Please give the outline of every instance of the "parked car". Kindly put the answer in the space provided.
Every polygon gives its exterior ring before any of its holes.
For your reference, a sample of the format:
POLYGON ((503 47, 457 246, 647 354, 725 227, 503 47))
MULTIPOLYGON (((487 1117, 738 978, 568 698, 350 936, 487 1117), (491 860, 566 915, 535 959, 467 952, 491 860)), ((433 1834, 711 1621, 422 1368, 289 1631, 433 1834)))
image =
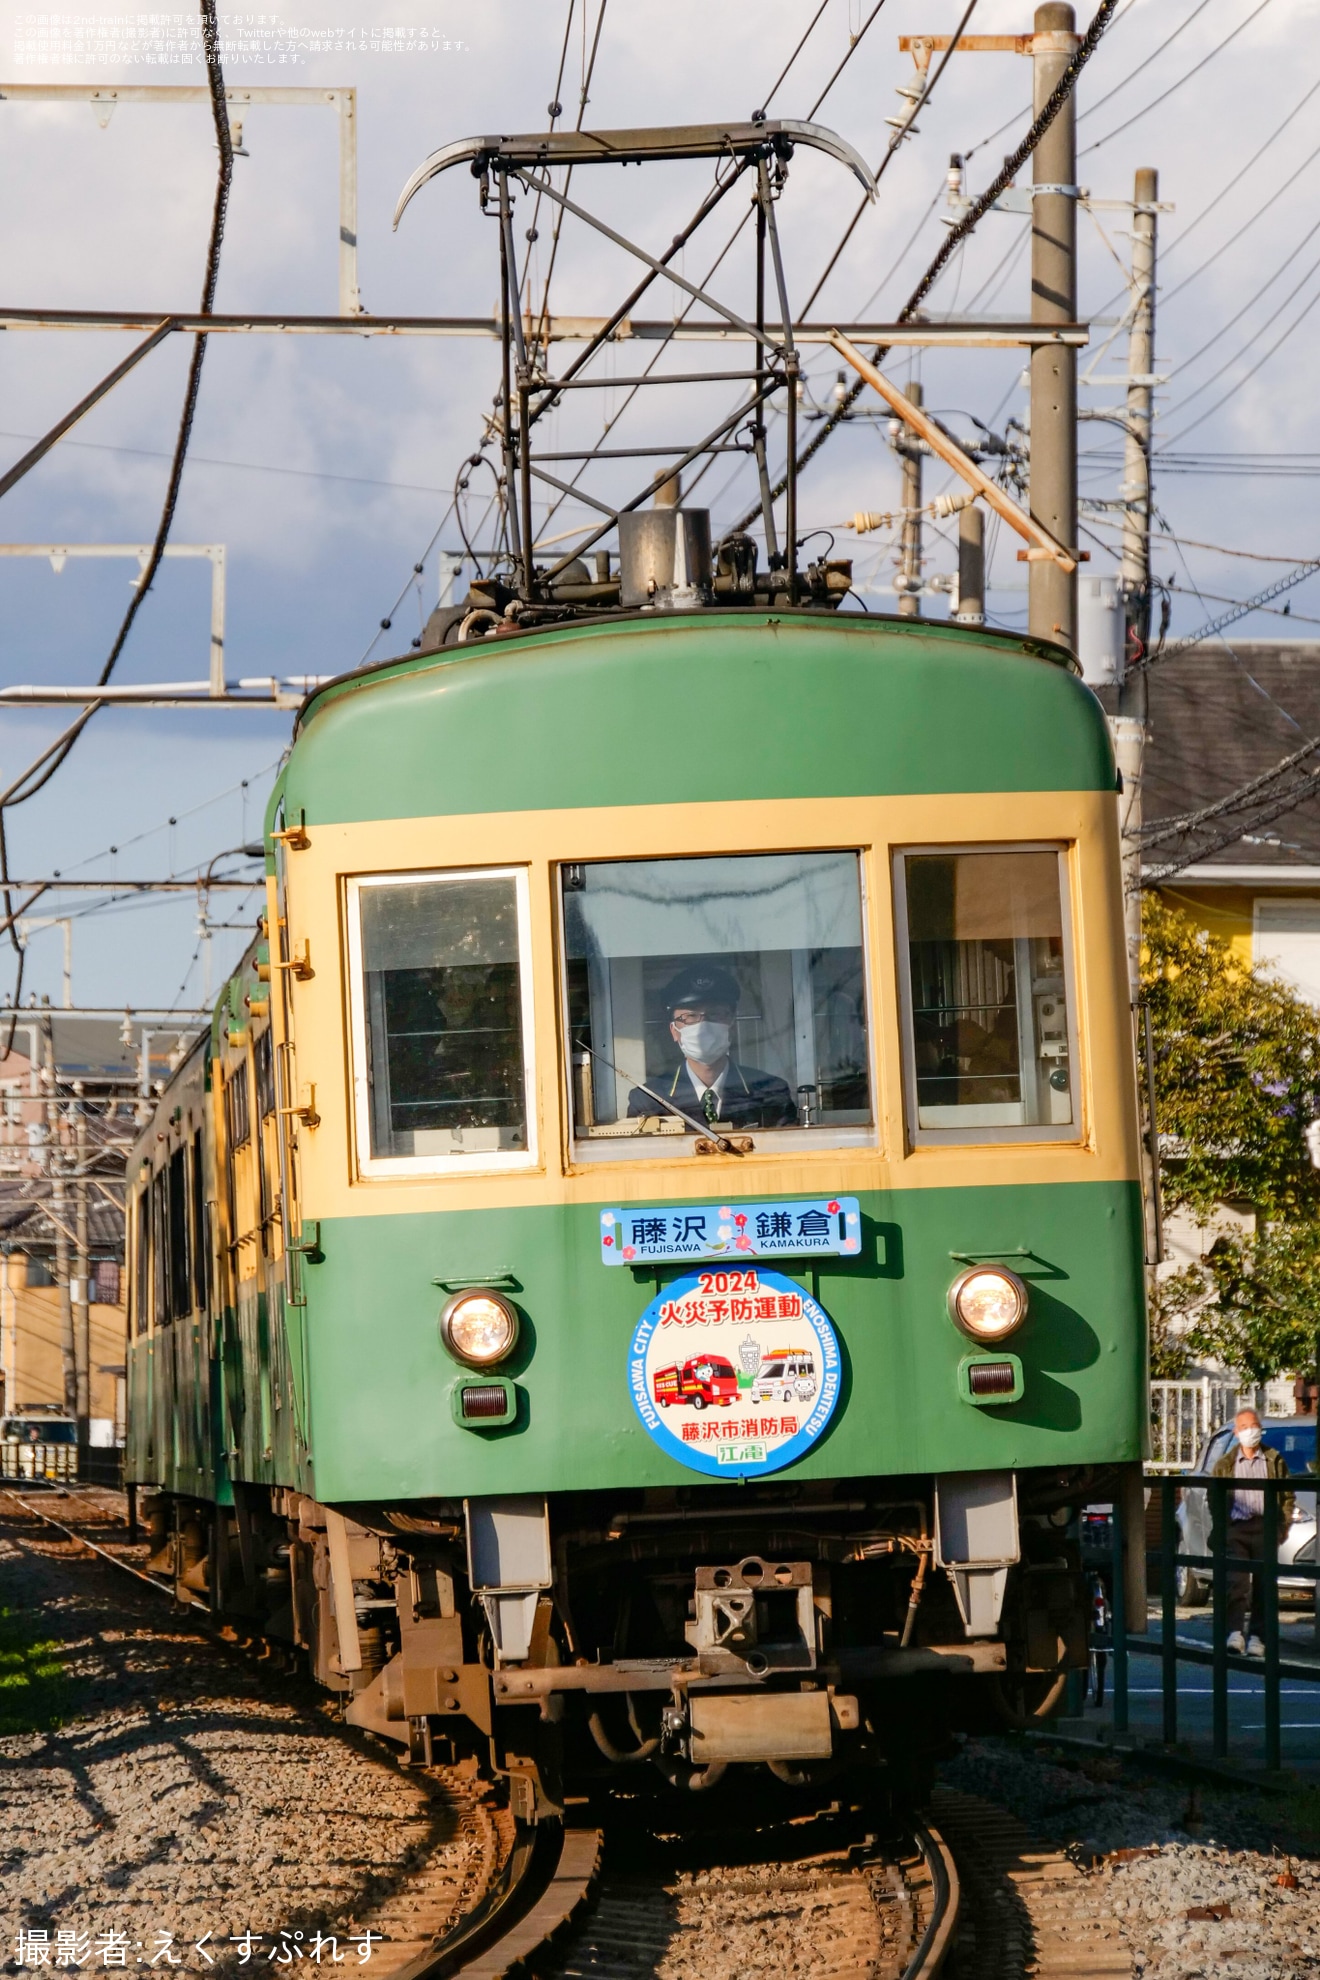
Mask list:
MULTIPOLYGON (((1298 1476, 1316 1473, 1316 1415, 1262 1419, 1263 1442, 1280 1452, 1290 1472, 1298 1476)), ((1177 1512, 1179 1551, 1208 1557, 1210 1551, 1210 1493, 1194 1488, 1183 1490, 1177 1512)), ((1279 1564, 1316 1561, 1316 1491, 1298 1492, 1292 1526, 1279 1543, 1279 1564)), ((1236 1442, 1232 1423, 1217 1428, 1204 1443, 1193 1470, 1207 1475, 1236 1442)), ((1211 1584, 1206 1571, 1179 1564, 1177 1571, 1178 1602, 1193 1606, 1207 1596, 1211 1584)), ((1279 1588, 1311 1593, 1316 1585, 1308 1578, 1280 1575, 1279 1588)))

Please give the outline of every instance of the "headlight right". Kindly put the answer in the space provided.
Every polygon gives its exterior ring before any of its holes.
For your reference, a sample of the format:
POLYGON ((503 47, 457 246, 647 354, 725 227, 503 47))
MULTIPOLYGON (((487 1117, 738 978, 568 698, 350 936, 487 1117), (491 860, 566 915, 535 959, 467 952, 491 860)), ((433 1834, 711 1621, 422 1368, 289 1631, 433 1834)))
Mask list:
POLYGON ((498 1293, 483 1289, 470 1289, 455 1294, 446 1304, 440 1316, 440 1330, 443 1343, 455 1359, 471 1367, 485 1368, 507 1358, 518 1342, 519 1324, 517 1310, 498 1293))
POLYGON ((1028 1290, 1023 1280, 1002 1266, 976 1265, 961 1273, 949 1290, 948 1301, 950 1316, 962 1331, 975 1341, 993 1343, 1005 1339, 1021 1325, 1028 1311, 1028 1290))

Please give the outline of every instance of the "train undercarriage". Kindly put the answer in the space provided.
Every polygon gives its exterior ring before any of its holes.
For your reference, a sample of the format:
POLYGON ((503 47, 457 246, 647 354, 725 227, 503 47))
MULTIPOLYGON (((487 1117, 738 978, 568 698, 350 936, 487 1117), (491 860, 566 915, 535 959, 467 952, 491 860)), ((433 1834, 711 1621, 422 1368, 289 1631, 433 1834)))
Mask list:
POLYGON ((741 1487, 735 1504, 718 1488, 324 1506, 295 1490, 238 1484, 230 1507, 155 1490, 143 1503, 151 1572, 225 1622, 296 1652, 313 1678, 341 1696, 347 1720, 402 1747, 416 1763, 474 1755, 483 1769, 507 1776, 514 1812, 527 1821, 562 1810, 565 1793, 604 1779, 698 1793, 751 1766, 767 1768, 786 1788, 812 1788, 848 1769, 868 1769, 899 1795, 915 1793, 956 1725, 1027 1722, 1054 1709, 1069 1673, 1087 1664, 1088 1590, 1077 1533, 1081 1505, 1131 1492, 1130 1467, 834 1481, 789 1492, 769 1484, 741 1487))

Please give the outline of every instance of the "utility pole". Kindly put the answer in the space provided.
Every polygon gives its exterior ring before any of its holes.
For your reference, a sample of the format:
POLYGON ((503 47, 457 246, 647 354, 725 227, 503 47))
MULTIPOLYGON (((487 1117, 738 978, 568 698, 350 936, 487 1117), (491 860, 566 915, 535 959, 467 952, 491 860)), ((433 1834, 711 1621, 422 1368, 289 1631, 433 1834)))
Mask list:
POLYGON ((70 1257, 65 1180, 52 1025, 47 1011, 42 1024, 45 1064, 48 1173, 51 1181, 53 1219, 55 1226, 55 1276, 60 1301, 60 1334, 64 1408, 76 1416, 78 1407, 78 1384, 70 1273, 70 1257))
POLYGON ((1117 762, 1122 778, 1121 821, 1126 937, 1131 1001, 1135 1009, 1140 995, 1142 774, 1148 722, 1146 670, 1138 665, 1147 655, 1151 618, 1150 573, 1151 482, 1150 461, 1153 408, 1155 274, 1158 174, 1146 167, 1135 174, 1132 234, 1132 267, 1124 453, 1122 579, 1125 624, 1124 671, 1118 694, 1118 712, 1111 724, 1117 762))
POLYGON ((954 615, 957 622, 974 626, 985 625, 984 534, 984 512, 974 504, 959 511, 959 584, 957 609, 954 615))
MULTIPOLYGON (((922 581, 922 517, 923 443, 898 422, 893 422, 890 432, 891 444, 901 459, 903 521, 900 541, 899 572, 895 587, 898 592, 897 613, 906 617, 919 616, 922 581)), ((920 382, 914 381, 908 385, 906 397, 917 406, 923 405, 923 389, 920 382)))
MULTIPOLYGON (((1031 313, 1033 323, 1072 323, 1076 315, 1076 159, 1074 98, 1069 93, 1033 154, 1031 313)), ((1030 359, 1030 469, 1028 505, 1031 515, 1073 554, 1077 539, 1076 356, 1071 346, 1048 345, 1035 348, 1030 359)), ((1030 633, 1076 649, 1076 573, 1065 573, 1054 560, 1027 552, 1030 633)), ((1032 44, 1034 114, 1040 114, 1078 46, 1073 6, 1049 0, 1036 8, 1032 44)))
POLYGON ((86 1173, 88 1149, 87 1114, 82 1081, 74 1083, 75 1108, 75 1257, 71 1300, 74 1329, 78 1430, 79 1444, 85 1447, 90 1441, 91 1392, 90 1334, 89 1187, 86 1173))

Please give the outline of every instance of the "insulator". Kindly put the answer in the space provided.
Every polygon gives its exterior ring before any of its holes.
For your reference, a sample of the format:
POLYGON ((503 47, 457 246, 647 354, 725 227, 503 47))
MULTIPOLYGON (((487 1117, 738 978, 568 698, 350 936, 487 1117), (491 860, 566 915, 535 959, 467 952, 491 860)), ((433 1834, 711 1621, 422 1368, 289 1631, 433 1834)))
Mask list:
POLYGON ((956 493, 943 493, 936 496, 930 505, 930 514, 936 519, 949 517, 973 505, 976 499, 976 492, 969 488, 956 493))
POLYGON ((892 526, 893 518, 892 513, 860 511, 855 513, 852 525, 857 534, 863 534, 892 526))

